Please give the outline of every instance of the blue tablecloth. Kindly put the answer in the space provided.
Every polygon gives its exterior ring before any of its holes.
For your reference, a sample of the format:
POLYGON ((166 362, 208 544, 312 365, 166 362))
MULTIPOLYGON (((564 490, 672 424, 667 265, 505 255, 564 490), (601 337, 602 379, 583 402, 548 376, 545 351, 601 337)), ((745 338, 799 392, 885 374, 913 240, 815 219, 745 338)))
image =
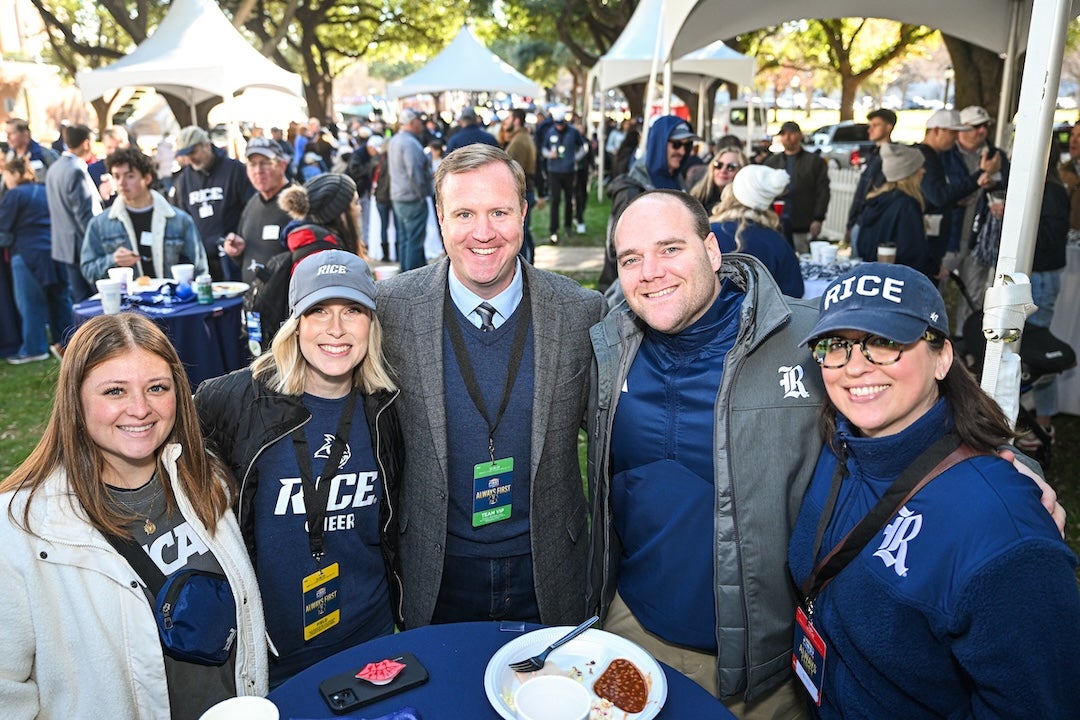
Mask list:
MULTIPOLYGON (((406 706, 414 707, 425 720, 499 720, 500 716, 489 704, 484 688, 484 675, 489 660, 502 645, 520 636, 522 632, 503 632, 499 623, 479 622, 429 626, 377 639, 342 652, 315 665, 286 682, 270 693, 269 698, 279 708, 281 720, 300 718, 329 718, 334 716, 318 691, 319 682, 327 678, 403 652, 412 652, 430 673, 430 679, 426 684, 361 708, 348 717, 375 718, 406 706)), ((676 671, 661 663, 668 683, 668 698, 657 718, 669 720, 699 718, 722 720, 735 718, 724 706, 695 683, 676 671)), ((543 627, 528 624, 526 632, 543 627)))
MULTIPOLYGON (((202 305, 192 301, 167 306, 144 303, 132 305, 125 298, 123 311, 138 311, 155 321, 168 335, 185 367, 193 390, 204 380, 222 375, 248 365, 250 358, 243 333, 242 308, 243 297, 215 299, 212 304, 202 305)), ((74 305, 73 320, 76 327, 102 312, 100 300, 88 300, 74 305)), ((149 301, 153 293, 145 293, 140 297, 149 301)))

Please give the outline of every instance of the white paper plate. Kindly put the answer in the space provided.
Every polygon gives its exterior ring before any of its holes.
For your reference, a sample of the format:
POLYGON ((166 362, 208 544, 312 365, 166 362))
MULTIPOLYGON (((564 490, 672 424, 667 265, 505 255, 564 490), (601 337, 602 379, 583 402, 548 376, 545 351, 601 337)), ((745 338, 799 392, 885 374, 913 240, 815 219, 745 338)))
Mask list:
POLYGON ((218 298, 231 298, 241 295, 249 289, 249 284, 242 282, 213 282, 212 287, 213 297, 218 298))
POLYGON ((140 278, 137 278, 130 283, 129 292, 135 293, 150 292, 157 291, 163 285, 167 283, 176 282, 171 279, 161 278, 148 278, 149 284, 139 284, 140 278))
MULTIPOLYGON (((666 701, 667 683, 663 670, 651 655, 635 643, 605 631, 591 629, 552 652, 547 661, 546 666, 554 664, 569 673, 574 668, 581 672, 583 684, 598 702, 591 686, 615 658, 629 659, 645 676, 650 685, 648 701, 643 712, 631 714, 615 709, 615 717, 623 717, 627 720, 649 720, 656 717, 666 701)), ((504 720, 516 720, 512 703, 513 693, 520 684, 517 675, 509 668, 509 664, 538 654, 573 628, 568 626, 546 628, 528 633, 512 640, 501 647, 490 660, 485 671, 485 690, 490 703, 504 720)))

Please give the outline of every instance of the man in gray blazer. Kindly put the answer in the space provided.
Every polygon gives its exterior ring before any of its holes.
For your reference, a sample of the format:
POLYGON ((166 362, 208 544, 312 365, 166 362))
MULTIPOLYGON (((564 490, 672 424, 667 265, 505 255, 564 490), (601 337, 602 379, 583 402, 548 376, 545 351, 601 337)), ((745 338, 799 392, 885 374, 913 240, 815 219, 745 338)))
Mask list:
POLYGON ((90 220, 102 211, 100 195, 88 172, 86 160, 91 156, 90 129, 84 125, 69 125, 62 130, 67 148, 59 159, 49 167, 45 179, 51 226, 52 246, 52 258, 65 264, 74 302, 80 302, 95 292, 82 275, 80 264, 80 252, 90 220))
POLYGON ((587 543, 587 506, 578 464, 577 441, 586 408, 591 357, 587 330, 602 318, 605 307, 601 296, 562 276, 537 270, 517 257, 524 238, 525 180, 521 167, 500 149, 476 143, 447 156, 435 174, 436 204, 448 259, 378 283, 377 313, 384 332, 383 348, 402 388, 398 406, 406 445, 400 526, 406 627, 454 621, 513 619, 573 625, 583 617, 587 543))

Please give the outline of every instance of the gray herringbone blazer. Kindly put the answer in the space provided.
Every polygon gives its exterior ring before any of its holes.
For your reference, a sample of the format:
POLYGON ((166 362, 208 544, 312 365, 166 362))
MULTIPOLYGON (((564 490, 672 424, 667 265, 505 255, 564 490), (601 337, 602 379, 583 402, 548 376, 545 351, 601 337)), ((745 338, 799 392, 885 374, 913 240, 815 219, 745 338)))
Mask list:
MULTIPOLYGON (((586 408, 591 357, 588 329, 602 318, 605 308, 602 297, 570 279, 523 265, 530 291, 535 356, 531 455, 531 541, 536 592, 541 620, 548 624, 577 624, 585 614, 585 579, 587 544, 587 507, 578 464, 577 441, 586 408)), ((449 451, 445 410, 442 320, 450 261, 444 261, 378 283, 377 312, 384 331, 383 348, 402 389, 398 405, 404 438, 405 453, 400 522, 405 624, 410 628, 430 624, 441 583, 447 527, 447 460, 449 451)))

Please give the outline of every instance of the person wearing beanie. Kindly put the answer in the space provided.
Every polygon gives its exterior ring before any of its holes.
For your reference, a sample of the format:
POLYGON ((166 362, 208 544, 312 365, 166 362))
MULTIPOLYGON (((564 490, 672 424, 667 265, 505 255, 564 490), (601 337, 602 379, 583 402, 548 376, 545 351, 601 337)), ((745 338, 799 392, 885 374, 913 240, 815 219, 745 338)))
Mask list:
POLYGON ((880 153, 885 183, 868 194, 859 224, 861 228, 857 248, 858 256, 865 261, 876 262, 880 245, 896 246, 896 263, 912 267, 932 278, 936 276, 940 261, 929 246, 923 217, 924 203, 920 189, 924 171, 924 156, 917 148, 891 143, 880 146, 880 153))
POLYGON ((780 220, 772 208, 773 201, 786 190, 790 179, 786 171, 758 165, 749 165, 738 171, 731 182, 722 191, 720 201, 710 218, 710 225, 722 253, 739 252, 757 257, 764 264, 784 295, 801 299, 805 290, 798 257, 779 231, 780 220))
POLYGON ((270 686, 276 686, 310 666, 346 648, 388 634, 401 625, 401 576, 398 546, 399 490, 403 459, 402 431, 397 411, 399 394, 384 355, 373 274, 364 260, 344 250, 326 250, 299 262, 288 287, 288 317, 266 352, 245 369, 200 384, 194 402, 204 434, 236 478, 244 478, 238 501, 243 509, 240 529, 258 575, 268 634, 277 650, 270 662, 270 686), (325 613, 299 613, 300 605, 320 596, 326 600, 325 613))
POLYGON ((317 240, 331 241, 343 249, 363 257, 367 256, 356 212, 356 184, 349 176, 338 173, 326 173, 313 178, 301 186, 291 186, 281 193, 279 204, 294 220, 285 229, 286 246, 293 251, 317 240))

